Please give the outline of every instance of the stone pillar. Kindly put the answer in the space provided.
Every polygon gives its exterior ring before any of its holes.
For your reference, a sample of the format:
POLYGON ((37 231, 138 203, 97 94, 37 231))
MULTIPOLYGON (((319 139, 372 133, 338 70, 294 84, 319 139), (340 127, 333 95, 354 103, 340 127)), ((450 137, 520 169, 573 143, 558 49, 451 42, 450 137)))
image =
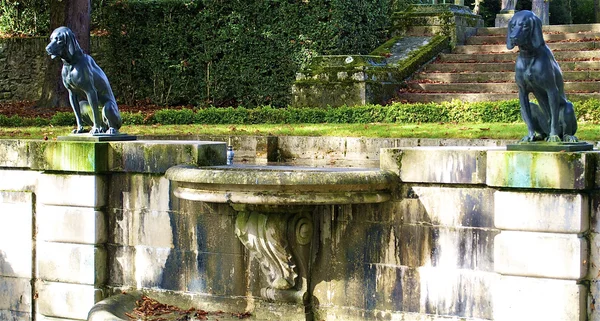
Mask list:
POLYGON ((494 226, 502 231, 494 239, 494 268, 501 276, 493 291, 494 321, 521 320, 587 320, 587 305, 588 286, 582 281, 587 277, 589 259, 588 240, 583 236, 590 228, 589 190, 593 187, 593 175, 597 153, 592 152, 555 153, 549 152, 501 151, 489 151, 487 161, 487 185, 502 188, 496 191, 494 197, 494 226))
POLYGON ((532 3, 532 10, 541 20, 543 25, 549 25, 549 0, 533 0, 532 3))
POLYGON ((103 175, 67 173, 63 174, 45 173, 40 177, 38 189, 39 194, 36 225, 38 233, 37 242, 37 282, 36 287, 38 292, 37 313, 46 317, 85 320, 90 309, 95 303, 103 298, 103 290, 107 277, 107 258, 105 245, 107 238, 107 234, 105 213, 100 209, 107 204, 107 190, 106 177, 103 175))
POLYGON ((508 23, 514 14, 515 12, 515 8, 517 1, 518 0, 503 0, 502 3, 502 8, 500 12, 496 15, 495 26, 496 27, 505 27, 509 24, 508 23))

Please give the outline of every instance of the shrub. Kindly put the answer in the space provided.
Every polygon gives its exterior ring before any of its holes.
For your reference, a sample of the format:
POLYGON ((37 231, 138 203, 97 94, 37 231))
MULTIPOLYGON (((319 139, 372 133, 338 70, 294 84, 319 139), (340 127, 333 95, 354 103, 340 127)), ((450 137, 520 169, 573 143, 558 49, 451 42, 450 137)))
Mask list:
POLYGON ((75 115, 71 112, 57 112, 50 120, 50 124, 54 126, 72 126, 76 124, 75 115))

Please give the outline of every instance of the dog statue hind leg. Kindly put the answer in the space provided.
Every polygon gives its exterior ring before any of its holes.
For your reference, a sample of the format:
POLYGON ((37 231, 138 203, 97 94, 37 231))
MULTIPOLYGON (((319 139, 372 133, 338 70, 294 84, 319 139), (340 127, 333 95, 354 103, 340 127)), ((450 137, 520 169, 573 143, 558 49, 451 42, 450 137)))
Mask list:
POLYGON ((108 101, 102 109, 102 113, 103 121, 109 127, 106 131, 107 134, 116 135, 122 124, 122 119, 118 110, 117 105, 112 101, 108 101))

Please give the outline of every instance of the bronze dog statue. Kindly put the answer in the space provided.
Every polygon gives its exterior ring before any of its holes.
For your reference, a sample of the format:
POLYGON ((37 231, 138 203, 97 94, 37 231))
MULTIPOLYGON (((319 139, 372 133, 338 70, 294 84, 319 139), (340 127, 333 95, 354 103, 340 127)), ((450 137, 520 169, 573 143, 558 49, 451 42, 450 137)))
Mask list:
POLYGON ((83 123, 91 126, 90 134, 104 134, 116 135, 122 124, 122 120, 109 82, 104 72, 96 63, 92 57, 84 53, 71 30, 66 27, 59 27, 52 32, 49 43, 45 49, 52 59, 59 57, 63 61, 62 74, 62 81, 68 91, 70 103, 75 114, 77 126, 72 133, 84 133, 83 123))
POLYGON ((541 20, 531 11, 524 10, 516 13, 509 22, 506 42, 508 50, 518 46, 519 50, 515 68, 515 80, 518 87, 521 112, 522 117, 528 128, 528 134, 520 140, 524 143, 544 139, 549 142, 577 142, 575 135, 577 128, 575 113, 572 103, 567 100, 564 91, 564 84, 561 70, 552 53, 545 43, 543 36, 541 20), (529 102, 529 93, 533 93, 539 104, 529 102))

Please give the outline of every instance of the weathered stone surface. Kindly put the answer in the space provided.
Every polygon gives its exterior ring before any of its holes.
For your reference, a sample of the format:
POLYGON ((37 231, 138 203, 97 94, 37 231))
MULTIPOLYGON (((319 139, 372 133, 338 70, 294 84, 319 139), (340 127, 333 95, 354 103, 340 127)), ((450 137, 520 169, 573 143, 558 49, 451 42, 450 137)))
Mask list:
POLYGON ((433 268, 421 268, 415 269, 402 266, 395 267, 383 265, 365 265, 361 268, 364 272, 360 279, 350 278, 325 280, 321 279, 316 279, 314 294, 318 301, 317 312, 317 319, 336 320, 350 320, 379 319, 377 315, 386 316, 419 313, 419 317, 415 316, 407 320, 430 320, 429 318, 442 315, 468 319, 491 319, 492 312, 491 299, 491 288, 496 281, 497 275, 493 273, 487 273, 464 270, 453 270, 433 268), (462 298, 458 305, 455 301, 457 297, 462 298), (336 314, 330 314, 329 310, 334 310, 336 314))
POLYGON ((589 198, 583 194, 568 194, 533 192, 524 192, 496 191, 494 194, 494 202, 495 206, 494 215, 495 226, 500 229, 541 232, 568 233, 581 233, 588 230, 590 214, 589 209, 589 198))
POLYGON ((0 167, 8 167, 27 168, 31 166, 30 162, 28 145, 26 141, 22 140, 12 140, 4 139, 0 141, 0 167))
POLYGON ((587 240, 575 234, 540 233, 528 232, 504 231, 495 237, 494 252, 495 271, 501 274, 575 280, 580 280, 586 276, 588 263, 588 247, 587 240))
POLYGON ((86 320, 89 311, 95 303, 103 298, 103 291, 91 285, 72 284, 42 281, 37 281, 36 286, 39 296, 37 302, 37 313, 41 314, 47 317, 64 318, 82 320, 86 320))
POLYGON ((92 245, 79 244, 60 243, 37 241, 37 276, 43 280, 95 285, 100 285, 104 283, 106 279, 107 261, 106 250, 92 245))
POLYGON ((26 192, 12 192, 2 191, 0 194, 0 275, 6 276, 30 278, 32 274, 32 255, 33 247, 32 238, 33 228, 32 224, 33 220, 33 194, 26 192))
POLYGON ((68 243, 91 244, 98 244, 107 242, 107 231, 105 215, 102 211, 98 211, 93 208, 41 205, 40 205, 37 208, 36 222, 38 234, 37 235, 37 240, 44 241, 50 241, 68 243))
POLYGON ((74 319, 66 318, 48 317, 40 314, 36 314, 35 319, 37 321, 86 321, 86 319, 74 319))
POLYGON ((0 190, 15 191, 34 191, 36 187, 38 179, 41 173, 36 171, 20 170, 12 170, 0 170, 0 190))
POLYGON ((593 176, 597 160, 597 152, 567 152, 563 153, 541 152, 503 151, 489 151, 487 159, 487 184, 491 186, 522 188, 536 188, 580 190, 590 188, 594 185, 593 176))
POLYGON ((543 279, 522 277, 502 276, 494 286, 493 291, 493 321, 500 321, 529 320, 562 321, 566 320, 575 321, 582 321, 587 320, 586 305, 587 289, 574 281, 543 279))
POLYGON ((116 171, 146 173, 163 173, 170 167, 180 164, 190 164, 202 166, 224 165, 226 162, 226 142, 220 142, 176 141, 140 141, 120 142, 111 142, 110 145, 109 167, 111 171, 116 171))
POLYGON ((97 208, 105 205, 107 197, 107 180, 105 176, 97 175, 42 174, 39 179, 39 183, 37 192, 38 198, 38 202, 48 205, 90 207, 97 208))
POLYGON ((486 153, 492 148, 482 147, 455 147, 422 147, 395 149, 382 149, 380 160, 380 168, 395 172, 399 175, 402 182, 431 183, 472 184, 484 184, 486 179, 486 153))
POLYGON ((454 187, 407 185, 402 186, 401 199, 399 204, 402 215, 402 222, 406 224, 428 224, 436 226, 467 227, 494 228, 494 190, 488 188, 472 187, 454 187))
MULTIPOLYGON (((168 248, 173 247, 174 238, 173 231, 180 231, 184 229, 183 227, 179 230, 173 224, 173 220, 179 219, 175 214, 165 211, 150 210, 142 208, 133 210, 122 210, 114 209, 109 216, 110 242, 115 244, 131 246, 144 245, 144 246, 168 248)), ((189 226, 185 230, 191 233, 195 233, 194 229, 189 226)))
POLYGON ((32 313, 32 291, 30 279, 24 278, 20 278, 4 277, 0 276, 0 310, 8 310, 18 312, 32 313))
POLYGON ((32 169, 78 172, 93 172, 91 173, 105 172, 108 168, 108 153, 109 147, 108 143, 63 141, 30 141, 29 145, 32 169))
MULTIPOLYGON (((0 309, 0 320, 7 321, 28 321, 32 320, 32 314, 29 312, 20 312, 0 309)), ((38 320, 40 319, 35 319, 38 320)))
MULTIPOLYGON (((498 234, 498 230, 470 228, 450 228, 420 225, 403 225, 401 228, 399 244, 403 244, 399 248, 401 264, 413 267, 425 266, 452 269, 464 269, 486 271, 490 272, 494 271, 494 236, 498 234)), ((389 262, 380 262, 385 264, 389 262)))

